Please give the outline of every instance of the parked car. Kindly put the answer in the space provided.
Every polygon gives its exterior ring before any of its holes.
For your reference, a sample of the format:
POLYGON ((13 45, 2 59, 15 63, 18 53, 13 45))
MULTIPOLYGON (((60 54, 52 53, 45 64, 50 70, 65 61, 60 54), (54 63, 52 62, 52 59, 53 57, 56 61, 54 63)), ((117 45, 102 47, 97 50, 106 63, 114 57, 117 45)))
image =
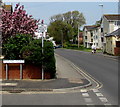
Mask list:
POLYGON ((60 45, 57 45, 53 48, 57 49, 55 48, 62 48, 62 47, 61 43, 60 45))

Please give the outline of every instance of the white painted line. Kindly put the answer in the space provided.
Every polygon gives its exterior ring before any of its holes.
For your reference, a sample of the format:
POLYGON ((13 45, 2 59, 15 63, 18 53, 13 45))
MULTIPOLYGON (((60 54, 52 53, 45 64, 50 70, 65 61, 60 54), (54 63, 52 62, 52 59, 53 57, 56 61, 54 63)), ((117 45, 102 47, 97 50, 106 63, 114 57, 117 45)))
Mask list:
POLYGON ((109 103, 105 103, 107 104, 103 104, 106 105, 113 105, 109 103))
POLYGON ((88 103, 92 102, 92 99, 91 98, 83 98, 86 100, 84 101, 88 103))
POLYGON ((80 92, 87 92, 87 90, 80 90, 80 92))
POLYGON ((103 94, 99 93, 94 93, 99 97, 103 97, 103 94))
POLYGON ((89 94, 87 93, 82 93, 82 96, 85 97, 89 97, 89 94))
POLYGON ((0 86, 16 86, 18 84, 16 83, 0 83, 0 86))
POLYGON ((107 103, 108 101, 105 97, 101 97, 99 98, 102 102, 107 103))
MULTIPOLYGON (((96 104, 91 104, 93 103, 89 104, 85 104, 87 105, 93 105, 94 106, 96 104)), ((89 106, 91 107, 93 106, 89 106)))
POLYGON ((100 91, 97 89, 93 89, 93 93, 94 91, 95 93, 100 91))

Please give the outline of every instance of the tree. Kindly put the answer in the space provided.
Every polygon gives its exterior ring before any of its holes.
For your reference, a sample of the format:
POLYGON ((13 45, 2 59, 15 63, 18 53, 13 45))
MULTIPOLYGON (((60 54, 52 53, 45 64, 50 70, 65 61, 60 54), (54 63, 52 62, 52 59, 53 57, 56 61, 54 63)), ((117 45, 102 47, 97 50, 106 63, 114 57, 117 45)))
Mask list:
POLYGON ((68 41, 69 42, 71 38, 72 40, 73 31, 72 26, 69 24, 68 24, 65 22, 58 20, 57 20, 51 23, 50 24, 48 27, 48 31, 50 36, 53 37, 55 38, 53 39, 57 42, 56 43, 60 44, 60 43, 68 41))
POLYGON ((7 38, 12 37, 10 36, 15 36, 17 34, 29 34, 33 36, 34 34, 34 33, 38 27, 37 25, 38 21, 32 18, 32 15, 28 15, 24 9, 24 8, 23 4, 21 7, 19 4, 16 4, 16 6, 14 10, 15 11, 11 13, 9 12, 4 9, 2 9, 2 17, 1 15, 2 19, 2 24, 0 24, 0 26, 2 29, 2 38, 3 42, 7 40, 7 38))
POLYGON ((77 28, 79 23, 80 28, 83 24, 85 24, 86 23, 83 13, 81 13, 78 11, 70 11, 62 14, 55 15, 50 18, 50 21, 51 23, 58 20, 60 21, 64 21, 69 24, 71 24, 73 28, 77 28))
POLYGON ((55 15, 50 18, 50 23, 52 23, 56 21, 61 21, 68 24, 69 26, 70 24, 72 28, 72 32, 74 32, 74 36, 73 34, 72 37, 75 41, 76 39, 77 34, 78 36, 78 26, 79 28, 86 23, 83 13, 81 13, 78 11, 70 11, 62 14, 55 15))

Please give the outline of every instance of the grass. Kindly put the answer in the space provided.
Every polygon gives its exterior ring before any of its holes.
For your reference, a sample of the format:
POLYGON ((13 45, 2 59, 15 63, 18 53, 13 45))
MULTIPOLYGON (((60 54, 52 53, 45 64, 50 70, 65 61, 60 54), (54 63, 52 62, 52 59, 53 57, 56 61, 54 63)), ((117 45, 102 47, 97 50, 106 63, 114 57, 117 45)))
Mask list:
MULTIPOLYGON (((80 51, 91 52, 93 50, 89 48, 86 48, 82 45, 80 45, 79 49, 78 46, 75 44, 71 44, 73 45, 65 47, 63 48, 67 49, 80 50, 80 51)), ((97 50, 97 52, 102 52, 102 50, 97 50)))

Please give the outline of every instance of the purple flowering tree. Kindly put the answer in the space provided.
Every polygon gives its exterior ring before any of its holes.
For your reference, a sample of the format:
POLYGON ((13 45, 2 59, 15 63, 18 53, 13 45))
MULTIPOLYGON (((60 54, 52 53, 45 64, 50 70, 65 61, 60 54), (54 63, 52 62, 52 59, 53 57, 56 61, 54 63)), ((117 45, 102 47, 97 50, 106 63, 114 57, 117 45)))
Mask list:
POLYGON ((0 26, 2 29, 2 38, 3 42, 7 40, 7 38, 12 37, 10 36, 15 36, 17 34, 31 34, 29 35, 34 36, 34 33, 38 27, 38 25, 37 25, 39 21, 40 20, 36 20, 32 18, 32 15, 28 15, 24 9, 24 8, 23 4, 21 7, 19 4, 16 4, 16 6, 13 12, 11 13, 7 11, 4 9, 2 9, 2 24, 0 24, 0 26))

